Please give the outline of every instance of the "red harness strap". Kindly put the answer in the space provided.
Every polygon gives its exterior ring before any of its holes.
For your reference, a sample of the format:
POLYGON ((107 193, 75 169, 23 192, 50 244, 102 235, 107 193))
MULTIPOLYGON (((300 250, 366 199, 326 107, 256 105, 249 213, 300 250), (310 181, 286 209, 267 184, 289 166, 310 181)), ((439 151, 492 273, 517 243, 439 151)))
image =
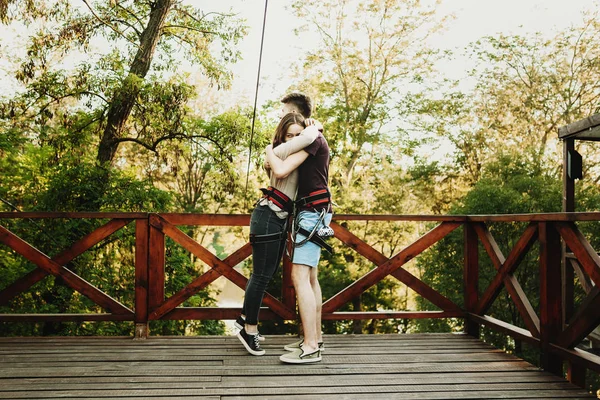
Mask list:
POLYGON ((263 192, 263 198, 266 198, 282 209, 289 212, 293 211, 293 202, 287 195, 275 188, 270 185, 267 189, 263 188, 259 189, 263 192))
POLYGON ((313 207, 319 204, 329 203, 331 200, 331 196, 328 189, 322 189, 309 193, 309 195, 296 201, 296 207, 300 208, 303 207, 313 207))

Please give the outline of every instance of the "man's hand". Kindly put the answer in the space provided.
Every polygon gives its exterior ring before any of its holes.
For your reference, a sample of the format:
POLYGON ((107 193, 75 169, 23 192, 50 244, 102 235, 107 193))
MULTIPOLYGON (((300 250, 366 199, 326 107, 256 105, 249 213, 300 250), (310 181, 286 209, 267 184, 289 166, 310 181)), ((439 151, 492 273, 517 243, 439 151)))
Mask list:
POLYGON ((308 118, 306 119, 305 120, 305 124, 307 127, 310 126, 315 126, 318 130, 322 132, 323 130, 324 129, 322 123, 312 118, 308 118))

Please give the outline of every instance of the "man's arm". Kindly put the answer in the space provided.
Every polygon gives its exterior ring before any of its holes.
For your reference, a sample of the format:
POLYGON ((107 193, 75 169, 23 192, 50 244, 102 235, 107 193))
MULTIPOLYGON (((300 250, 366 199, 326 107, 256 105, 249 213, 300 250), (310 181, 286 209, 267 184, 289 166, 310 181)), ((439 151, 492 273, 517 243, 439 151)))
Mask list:
POLYGON ((285 178, 299 166, 303 163, 309 155, 306 151, 302 150, 292 154, 284 160, 281 159, 276 156, 271 145, 266 147, 266 158, 271 168, 271 172, 275 178, 280 179, 285 178))

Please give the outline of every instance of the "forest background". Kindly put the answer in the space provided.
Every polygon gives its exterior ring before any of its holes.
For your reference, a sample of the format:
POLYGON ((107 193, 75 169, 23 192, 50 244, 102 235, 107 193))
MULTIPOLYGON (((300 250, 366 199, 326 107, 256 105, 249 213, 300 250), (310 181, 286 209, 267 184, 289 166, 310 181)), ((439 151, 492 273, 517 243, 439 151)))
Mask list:
MULTIPOLYGON (((0 55, 3 76, 0 103, 0 211, 119 211, 247 214, 267 180, 262 168, 263 150, 272 137, 280 97, 291 90, 301 90, 315 99, 314 117, 323 122, 332 153, 330 183, 338 214, 493 214, 561 211, 562 148, 556 128, 600 112, 600 42, 599 1, 590 0, 574 24, 550 32, 501 33, 472 39, 469 44, 452 49, 435 46, 435 41, 453 22, 453 15, 443 12, 447 2, 408 0, 309 0, 289 2, 287 18, 294 17, 293 41, 276 49, 265 47, 272 55, 293 54, 293 61, 276 66, 290 78, 283 88, 274 67, 260 86, 262 98, 256 111, 244 90, 255 85, 256 68, 236 71, 246 77, 243 85, 233 74, 244 53, 240 45, 251 29, 243 14, 204 2, 168 0, 0 1, 3 38, 0 55), (443 66, 460 58, 466 63, 459 76, 444 74, 443 66)), ((72 270, 124 304, 133 304, 133 229, 128 227, 67 265, 72 270)), ((415 275, 458 304, 462 304, 462 235, 455 233, 405 266, 415 275)), ((0 308, 0 312, 100 312, 96 305, 50 276, 0 308)), ((4 219, 0 222, 51 257, 103 222, 80 220, 53 221, 4 219)), ((325 333, 445 332, 462 330, 462 320, 418 320, 326 321, 325 333)), ((426 223, 355 223, 346 226, 388 257, 432 227, 426 223)), ((0 335, 132 335, 131 323, 0 323, 0 335)), ((372 268, 373 264, 336 244, 334 255, 324 254, 319 272, 325 298, 330 297, 372 268)), ((344 310, 435 309, 394 279, 386 279, 346 306, 344 310)), ((600 151, 592 145, 577 143, 584 160, 584 179, 577 183, 577 211, 600 209, 600 151)), ((166 269, 166 295, 174 293, 208 268, 185 250, 168 241, 166 269)), ((247 228, 186 227, 186 232, 222 259, 247 241, 247 228)), ((225 334, 229 326, 223 321, 153 321, 151 334, 225 334)), ((34 267, 0 245, 0 290, 34 267)), ((191 298, 184 306, 220 305, 231 287, 222 279, 191 298)), ((534 250, 515 274, 537 308, 537 270, 534 250)), ((524 228, 519 224, 490 226, 503 252, 508 252, 524 228)), ((501 320, 524 326, 505 291, 489 312, 501 320)), ((295 326, 277 321, 264 321, 262 331, 267 334, 295 332, 295 326)), ((519 344, 484 330, 483 337, 506 349, 520 351, 519 344)), ((600 248, 600 231, 595 223, 581 227, 595 248, 600 248)), ((490 280, 494 270, 482 255, 482 281, 490 280)), ((240 306, 243 292, 238 288, 228 300, 240 306)), ((277 276, 269 291, 277 297, 280 280, 277 276)), ((247 275, 251 266, 248 260, 237 267, 247 275)), ((265 6, 261 1, 248 1, 256 10, 265 6)))

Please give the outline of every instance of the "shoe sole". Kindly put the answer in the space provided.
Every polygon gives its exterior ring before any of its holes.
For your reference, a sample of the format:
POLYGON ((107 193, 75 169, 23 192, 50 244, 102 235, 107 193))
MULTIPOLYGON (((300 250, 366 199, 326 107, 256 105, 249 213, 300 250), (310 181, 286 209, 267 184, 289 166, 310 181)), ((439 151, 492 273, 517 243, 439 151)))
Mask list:
POLYGON ((239 333, 236 335, 240 341, 244 346, 249 353, 255 356, 261 356, 265 354, 265 350, 257 351, 254 350, 250 348, 246 341, 240 333, 239 333))
POLYGON ((305 358, 303 359, 299 358, 295 359, 297 358, 292 359, 283 357, 286 355, 282 355, 281 357, 280 355, 280 361, 285 363, 294 364, 298 364, 313 363, 322 361, 322 356, 320 355, 317 357, 305 358))

